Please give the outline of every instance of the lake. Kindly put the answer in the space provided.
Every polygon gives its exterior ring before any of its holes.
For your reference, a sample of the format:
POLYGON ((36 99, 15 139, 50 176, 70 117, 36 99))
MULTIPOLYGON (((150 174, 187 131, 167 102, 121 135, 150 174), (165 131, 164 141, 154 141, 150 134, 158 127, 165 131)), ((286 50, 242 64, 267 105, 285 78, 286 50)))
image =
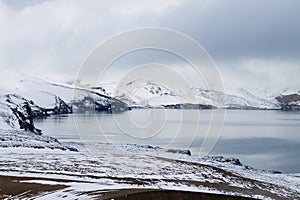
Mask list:
POLYGON ((51 116, 45 119, 35 119, 35 125, 42 129, 45 135, 56 137, 61 141, 68 142, 79 142, 124 143, 147 144, 169 148, 190 149, 194 155, 199 153, 204 138, 211 138, 217 141, 209 155, 221 155, 227 157, 239 158, 242 163, 256 168, 278 170, 283 172, 294 173, 300 173, 300 112, 294 112, 271 111, 257 110, 221 110, 217 111, 218 118, 212 118, 214 110, 194 110, 137 109, 113 115, 112 114, 97 112, 91 112, 68 115, 61 115, 51 116), (221 131, 208 132, 208 130, 214 130, 215 127, 221 131), (223 114, 226 113, 223 121, 223 114))

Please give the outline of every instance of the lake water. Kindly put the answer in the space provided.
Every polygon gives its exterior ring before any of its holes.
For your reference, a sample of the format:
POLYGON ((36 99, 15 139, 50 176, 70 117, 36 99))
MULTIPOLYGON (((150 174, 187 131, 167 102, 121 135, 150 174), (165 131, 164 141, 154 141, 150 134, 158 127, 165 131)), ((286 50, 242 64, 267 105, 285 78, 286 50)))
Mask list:
POLYGON ((217 111, 217 119, 213 118, 214 111, 210 110, 190 110, 138 109, 118 114, 96 113, 90 113, 67 115, 52 116, 45 119, 36 119, 35 123, 37 127, 42 129, 45 135, 56 137, 61 141, 74 142, 79 142, 124 143, 147 144, 169 148, 190 149, 193 154, 198 154, 203 143, 204 137, 218 140, 209 155, 219 155, 238 158, 245 164, 256 168, 278 170, 284 172, 300 172, 300 112, 294 112, 269 111, 253 110, 221 110, 217 111), (224 122, 222 119, 224 112, 226 113, 224 122), (218 128, 222 128, 219 133, 218 128), (215 130, 212 132, 207 132, 210 130, 215 130))

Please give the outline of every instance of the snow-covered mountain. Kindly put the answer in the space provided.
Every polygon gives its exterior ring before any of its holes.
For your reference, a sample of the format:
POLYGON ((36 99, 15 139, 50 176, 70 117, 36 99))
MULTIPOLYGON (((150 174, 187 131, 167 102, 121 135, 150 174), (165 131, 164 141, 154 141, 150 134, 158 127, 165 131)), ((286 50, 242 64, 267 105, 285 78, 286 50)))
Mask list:
POLYGON ((81 101, 82 105, 95 108, 97 103, 104 107, 108 107, 111 100, 116 101, 120 101, 126 104, 130 107, 163 107, 167 105, 182 104, 194 104, 209 105, 213 108, 246 109, 280 109, 280 101, 275 99, 281 95, 287 95, 299 92, 299 88, 287 89, 281 90, 277 89, 273 91, 256 89, 250 91, 243 88, 239 88, 234 90, 228 89, 220 91, 209 89, 185 86, 184 89, 172 89, 165 85, 150 81, 141 78, 124 83, 119 83, 115 82, 109 83, 102 83, 96 86, 82 86, 71 84, 46 81, 39 78, 22 75, 20 80, 17 80, 11 76, 2 77, 2 81, 10 83, 14 80, 14 87, 11 87, 9 90, 0 88, 0 94, 15 93, 20 95, 27 99, 33 99, 37 105, 46 108, 52 108, 57 103, 51 99, 56 96, 68 103, 81 101))
POLYGON ((287 110, 300 111, 300 90, 292 93, 290 93, 284 94, 284 93, 276 97, 276 99, 279 103, 280 101, 281 110, 287 110))
POLYGON ((121 86, 116 86, 116 83, 108 84, 104 84, 99 87, 103 92, 103 90, 108 94, 125 102, 132 107, 165 107, 169 105, 199 104, 209 106, 208 108, 242 109, 280 109, 280 106, 278 102, 272 94, 261 96, 242 88, 234 90, 219 91, 193 87, 187 87, 183 90, 172 90, 166 86, 142 79, 137 79, 124 84, 121 86))
POLYGON ((0 107, 1 127, 9 126, 15 128, 20 126, 20 119, 22 116, 17 115, 22 112, 24 116, 29 116, 26 113, 26 106, 30 107, 32 117, 44 117, 50 114, 66 114, 79 111, 94 110, 112 112, 122 112, 132 108, 166 108, 189 109, 210 109, 214 108, 237 109, 271 109, 294 110, 300 110, 300 92, 298 88, 293 88, 273 91, 261 90, 257 89, 251 92, 243 88, 232 90, 219 91, 187 86, 177 89, 172 89, 165 85, 143 79, 142 78, 123 83, 105 83, 95 86, 85 85, 85 86, 63 83, 52 82, 35 77, 27 76, 23 74, 16 77, 10 74, 6 76, 3 73, 0 81, 4 83, 0 91, 0 107))
POLYGON ((73 110, 78 111, 95 110, 112 112, 121 112, 129 109, 127 105, 120 100, 105 94, 105 91, 97 92, 94 90, 100 90, 100 88, 87 88, 66 84, 45 81, 39 78, 24 75, 17 77, 21 80, 17 80, 13 75, 9 74, 5 77, 2 73, 1 82, 4 82, 3 86, 0 91, 0 128, 18 129, 19 128, 38 133, 39 131, 32 123, 32 118, 39 117, 46 117, 55 114, 68 114, 73 112, 73 110))

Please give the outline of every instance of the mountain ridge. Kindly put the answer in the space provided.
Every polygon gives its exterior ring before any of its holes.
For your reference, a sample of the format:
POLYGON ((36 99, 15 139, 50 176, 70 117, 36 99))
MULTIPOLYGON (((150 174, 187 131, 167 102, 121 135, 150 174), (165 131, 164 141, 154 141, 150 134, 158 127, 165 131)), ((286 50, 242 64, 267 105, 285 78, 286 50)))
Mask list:
MULTIPOLYGON (((300 90, 297 88, 272 91, 264 91, 264 96, 260 96, 243 88, 232 90, 219 91, 187 86, 183 89, 171 89, 167 86, 158 83, 140 79, 132 80, 128 82, 118 83, 105 83, 94 86, 81 86, 78 84, 67 84, 47 81, 36 78, 28 77, 24 76, 20 81, 10 80, 8 82, 15 81, 15 89, 6 90, 1 87, 0 94, 0 115, 2 119, 1 126, 8 125, 14 128, 28 120, 30 125, 30 118, 39 117, 46 117, 50 114, 68 114, 74 111, 79 112, 89 110, 104 111, 112 113, 123 112, 131 109, 142 108, 188 109, 248 109, 296 111, 300 110, 300 90), (24 120, 21 120, 20 113, 27 116, 30 114, 26 111, 26 105, 30 107, 31 116, 24 120)), ((30 130, 34 131, 35 129, 31 127, 30 130)), ((12 77, 5 77, 11 80, 12 77)))

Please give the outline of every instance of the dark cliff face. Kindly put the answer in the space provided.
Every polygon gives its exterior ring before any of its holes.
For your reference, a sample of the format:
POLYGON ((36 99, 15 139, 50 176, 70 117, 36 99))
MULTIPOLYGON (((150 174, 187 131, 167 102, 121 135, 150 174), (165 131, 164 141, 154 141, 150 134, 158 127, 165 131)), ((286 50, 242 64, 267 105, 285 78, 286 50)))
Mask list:
POLYGON ((35 127, 33 120, 35 118, 41 118, 49 116, 51 114, 67 114, 72 113, 72 107, 70 106, 57 96, 55 96, 55 106, 52 108, 44 108, 37 105, 31 100, 29 100, 19 95, 15 94, 9 94, 5 95, 6 100, 6 104, 10 109, 17 120, 19 125, 19 128, 28 131, 41 135, 42 134, 41 130, 35 127))
POLYGON ((195 104, 186 103, 184 104, 175 104, 167 105, 163 105, 164 108, 171 109, 212 109, 216 108, 215 106, 211 105, 195 104))
POLYGON ((104 111, 110 113, 120 113, 131 109, 127 106, 127 104, 123 102, 118 100, 108 99, 100 100, 98 100, 94 101, 94 109, 97 111, 104 111))
POLYGON ((19 128, 28 131, 41 135, 42 134, 41 130, 35 127, 33 122, 33 118, 36 116, 40 116, 45 115, 45 110, 41 108, 34 104, 34 102, 26 99, 18 95, 14 94, 8 94, 10 95, 6 95, 6 101, 9 108, 10 108, 17 119, 18 120, 19 128))
POLYGON ((11 109, 16 117, 17 117, 20 128, 20 129, 24 129, 25 131, 29 131, 37 134, 40 135, 42 134, 41 130, 36 128, 34 125, 33 121, 32 112, 30 106, 28 104, 24 105, 24 106, 26 110, 25 113, 20 111, 18 108, 11 108, 11 109))
POLYGON ((69 114, 73 113, 72 107, 70 106, 59 97, 57 96, 55 96, 55 99, 56 103, 54 108, 53 109, 52 114, 69 114))
POLYGON ((71 103, 74 110, 79 111, 77 112, 94 111, 92 110, 99 111, 103 112, 102 111, 110 113, 117 113, 126 111, 130 109, 128 105, 122 101, 118 99, 105 95, 96 92, 88 91, 79 91, 75 100, 74 98, 71 103))
POLYGON ((281 108, 281 110, 288 111, 300 111, 300 95, 298 94, 291 94, 287 95, 282 95, 275 98, 279 103, 281 108))
POLYGON ((283 95, 276 97, 276 100, 280 102, 281 103, 289 103, 293 102, 300 101, 300 95, 298 94, 291 94, 289 95, 283 95))

